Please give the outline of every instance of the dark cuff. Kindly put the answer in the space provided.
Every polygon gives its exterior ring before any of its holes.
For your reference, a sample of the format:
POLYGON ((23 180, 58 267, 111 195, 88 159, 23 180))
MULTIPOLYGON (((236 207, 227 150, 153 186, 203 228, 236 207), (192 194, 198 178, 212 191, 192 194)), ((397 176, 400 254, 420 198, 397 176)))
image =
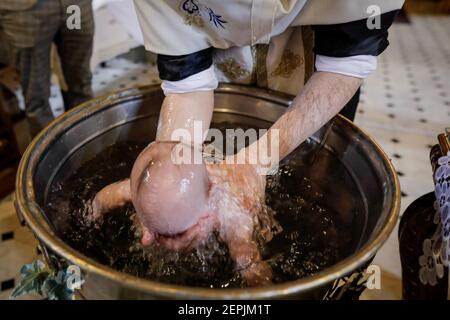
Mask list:
POLYGON ((343 24, 312 26, 315 33, 315 43, 314 52, 319 55, 334 57, 346 57, 360 55, 367 55, 378 56, 389 46, 388 35, 388 30, 400 10, 397 10, 385 13, 380 16, 381 21, 380 25, 381 29, 369 29, 367 25, 368 19, 359 20, 343 24))
POLYGON ((176 81, 182 80, 188 77, 201 72, 210 68, 213 62, 212 55, 212 48, 207 48, 207 49, 186 55, 179 56, 159 55, 157 57, 157 64, 161 80, 176 81))

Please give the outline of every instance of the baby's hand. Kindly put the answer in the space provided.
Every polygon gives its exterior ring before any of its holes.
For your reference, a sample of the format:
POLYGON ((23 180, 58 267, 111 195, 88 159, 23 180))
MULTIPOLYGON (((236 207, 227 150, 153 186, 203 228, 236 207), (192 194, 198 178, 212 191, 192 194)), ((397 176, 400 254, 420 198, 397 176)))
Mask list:
POLYGON ((125 205, 126 203, 131 201, 130 184, 129 178, 126 180, 114 183, 107 186, 97 193, 91 204, 91 217, 94 219, 98 219, 111 210, 125 205))
POLYGON ((217 208, 220 225, 220 238, 227 243, 231 257, 234 261, 237 268, 249 286, 257 286, 271 284, 272 271, 269 265, 263 261, 258 247, 257 240, 262 238, 265 242, 270 241, 272 237, 272 221, 265 205, 265 189, 266 181, 265 176, 259 175, 256 166, 249 164, 212 164, 208 166, 209 175, 212 183, 214 201, 217 208))
POLYGON ((270 266, 262 260, 258 247, 256 243, 249 234, 245 238, 245 230, 239 231, 239 227, 235 228, 236 232, 229 232, 225 238, 229 248, 230 255, 233 259, 237 268, 245 280, 248 286, 256 286, 267 285, 271 283, 272 275, 272 271, 270 266))
POLYGON ((264 261, 259 261, 252 264, 246 269, 241 270, 241 274, 244 278, 248 286, 253 287, 258 286, 262 286, 272 284, 272 270, 270 266, 264 261))

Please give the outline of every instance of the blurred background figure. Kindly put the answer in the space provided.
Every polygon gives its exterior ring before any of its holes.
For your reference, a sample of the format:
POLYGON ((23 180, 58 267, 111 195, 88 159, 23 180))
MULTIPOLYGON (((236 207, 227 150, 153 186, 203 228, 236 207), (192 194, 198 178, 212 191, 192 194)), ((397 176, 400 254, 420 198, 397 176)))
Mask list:
POLYGON ((29 126, 30 133, 33 137, 54 118, 49 104, 51 72, 51 57, 52 45, 55 43, 60 60, 67 90, 62 92, 65 108, 67 110, 92 97, 90 61, 92 52, 94 29, 94 22, 91 0, 1 0, 0 5, 0 27, 4 35, 4 39, 9 49, 10 63, 15 65, 18 71, 25 102, 25 111, 29 126), (79 13, 80 28, 69 28, 67 22, 70 17, 79 13), (71 5, 77 5, 74 11, 68 10, 71 5))

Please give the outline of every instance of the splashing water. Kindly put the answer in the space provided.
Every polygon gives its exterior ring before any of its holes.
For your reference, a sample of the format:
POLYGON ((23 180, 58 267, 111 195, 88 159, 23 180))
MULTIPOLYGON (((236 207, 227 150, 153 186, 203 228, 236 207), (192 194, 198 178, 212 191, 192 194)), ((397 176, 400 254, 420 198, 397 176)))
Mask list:
MULTIPOLYGON (((60 237, 75 249, 94 260, 120 271, 144 278, 178 285, 216 288, 241 287, 245 285, 228 254, 228 249, 214 234, 197 249, 183 253, 171 252, 157 246, 143 248, 139 242, 140 230, 136 227, 134 210, 131 204, 112 211, 99 223, 86 219, 86 204, 100 189, 109 184, 128 177, 134 161, 146 143, 128 142, 112 145, 84 164, 63 181, 53 183, 45 210, 55 226, 60 237)), ((268 178, 266 193, 266 204, 276 212, 276 218, 284 230, 261 248, 262 256, 273 268, 273 281, 278 284, 314 274, 340 261, 355 250, 353 245, 361 234, 355 233, 363 222, 363 203, 354 183, 343 167, 324 149, 317 150, 317 144, 310 140, 295 151, 281 163, 278 174, 268 178), (305 160, 314 149, 321 160, 312 164, 305 160), (345 202, 343 212, 337 212, 331 208, 338 202, 345 202)), ((226 124, 228 128, 237 126, 226 124)))

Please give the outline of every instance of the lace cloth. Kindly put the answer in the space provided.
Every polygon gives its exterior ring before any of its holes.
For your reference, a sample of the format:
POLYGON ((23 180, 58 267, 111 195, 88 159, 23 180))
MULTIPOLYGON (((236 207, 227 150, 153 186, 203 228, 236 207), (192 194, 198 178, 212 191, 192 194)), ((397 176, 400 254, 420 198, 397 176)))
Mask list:
POLYGON ((450 256, 450 152, 445 156, 441 157, 438 161, 438 167, 435 173, 436 189, 435 187, 436 201, 436 206, 440 214, 440 227, 442 235, 441 252, 441 259, 445 266, 449 266, 450 256))
MULTIPOLYGON (((439 158, 437 168, 434 175, 435 181, 435 191, 436 201, 434 206, 436 210, 434 221, 437 227, 435 232, 431 238, 427 239, 423 242, 423 255, 418 259, 421 267, 419 274, 420 281, 425 284, 435 285, 437 278, 441 279, 444 275, 444 267, 449 267, 450 263, 450 152, 445 156, 439 158)), ((450 298, 450 276, 448 292, 450 298)))

